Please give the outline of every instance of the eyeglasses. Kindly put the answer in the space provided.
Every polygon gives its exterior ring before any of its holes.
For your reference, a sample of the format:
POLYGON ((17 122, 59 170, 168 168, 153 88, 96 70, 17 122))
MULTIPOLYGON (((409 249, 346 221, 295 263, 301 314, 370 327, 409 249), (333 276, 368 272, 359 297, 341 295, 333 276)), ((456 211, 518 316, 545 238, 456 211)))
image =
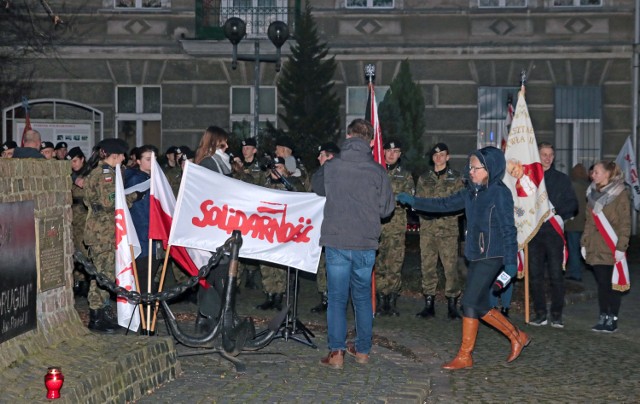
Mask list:
POLYGON ((485 167, 483 166, 471 166, 471 165, 468 167, 470 172, 474 172, 478 170, 485 169, 485 167))

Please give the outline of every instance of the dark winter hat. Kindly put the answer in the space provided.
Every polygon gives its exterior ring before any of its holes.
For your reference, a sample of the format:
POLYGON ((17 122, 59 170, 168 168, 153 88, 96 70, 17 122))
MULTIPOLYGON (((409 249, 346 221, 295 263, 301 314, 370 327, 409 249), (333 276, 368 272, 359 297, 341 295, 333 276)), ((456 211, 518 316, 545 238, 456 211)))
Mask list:
POLYGON ((129 147, 125 141, 121 139, 111 138, 107 138, 109 139, 105 139, 98 143, 98 147, 103 150, 107 153, 112 154, 127 154, 129 147))
POLYGON ((81 147, 73 147, 68 153, 66 157, 67 160, 71 160, 76 157, 86 158, 83 152, 80 148, 81 147))
POLYGON ((2 146, 2 151, 5 151, 17 148, 17 143, 14 141, 6 141, 2 146))
POLYGON ((49 148, 54 149, 54 144, 52 142, 46 141, 42 141, 41 144, 40 150, 43 150, 49 148))
POLYGON ((336 154, 340 153, 340 148, 333 142, 329 142, 322 144, 318 149, 319 152, 327 152, 331 153, 336 154))
POLYGON ((383 147, 386 150, 395 148, 402 149, 402 145, 400 141, 396 140, 391 140, 387 142, 386 142, 383 147))
POLYGON ((65 142, 58 142, 56 145, 54 150, 58 150, 64 148, 68 148, 68 144, 65 142))
POLYGON ((250 146, 257 147, 257 143, 255 138, 251 137, 243 140, 242 139, 241 145, 244 146, 250 146))
POLYGON ((292 150, 293 152, 294 148, 293 141, 287 136, 282 136, 278 138, 276 142, 276 146, 281 146, 286 147, 292 150))
POLYGON ((444 143, 437 143, 431 150, 430 154, 432 155, 439 152, 446 151, 448 152, 449 150, 448 146, 444 143))

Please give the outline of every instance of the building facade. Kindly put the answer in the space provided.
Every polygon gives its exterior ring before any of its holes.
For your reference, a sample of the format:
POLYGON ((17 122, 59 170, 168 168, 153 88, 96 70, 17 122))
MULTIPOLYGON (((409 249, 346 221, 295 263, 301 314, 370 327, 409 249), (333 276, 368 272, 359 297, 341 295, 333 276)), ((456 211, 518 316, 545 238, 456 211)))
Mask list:
MULTIPOLYGON (((340 118, 343 128, 352 118, 364 115, 366 92, 364 66, 369 63, 376 65, 376 84, 380 100, 405 59, 409 61, 413 78, 422 87, 426 103, 425 149, 442 140, 451 146, 454 165, 461 165, 468 152, 480 145, 497 144, 503 133, 509 98, 516 102, 522 71, 526 71, 526 97, 538 141, 549 141, 557 146, 558 168, 566 172, 576 163, 591 164, 600 158, 614 158, 626 138, 633 133, 634 108, 633 57, 636 1, 628 0, 310 0, 319 31, 337 62, 335 88, 341 101, 340 118)), ((259 86, 259 122, 277 122, 277 73, 271 62, 255 64, 256 55, 262 60, 274 57, 275 48, 265 36, 267 24, 276 18, 293 25, 295 15, 305 9, 301 0, 198 0, 194 2, 185 0, 87 0, 73 19, 73 34, 52 55, 33 58, 36 74, 31 99, 63 99, 86 105, 103 113, 103 137, 121 137, 133 144, 153 143, 164 149, 171 145, 196 146, 202 131, 211 124, 237 132, 253 134, 256 82, 259 86), (234 15, 246 20, 248 36, 238 46, 238 55, 247 55, 234 71, 231 67, 232 45, 221 32, 225 20, 234 15)), ((52 119, 51 108, 41 107, 32 109, 31 119, 52 119)), ((13 137, 10 124, 5 125, 5 137, 13 137)), ((294 39, 282 46, 283 58, 294 39)))

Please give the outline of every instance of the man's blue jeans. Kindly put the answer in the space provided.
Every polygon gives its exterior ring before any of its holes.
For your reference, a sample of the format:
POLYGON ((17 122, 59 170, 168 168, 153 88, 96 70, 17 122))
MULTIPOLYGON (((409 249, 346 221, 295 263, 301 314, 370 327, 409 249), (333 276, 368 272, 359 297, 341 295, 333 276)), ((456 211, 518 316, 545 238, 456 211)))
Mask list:
POLYGON ((325 247, 327 274, 328 304, 327 314, 328 334, 328 346, 331 351, 345 350, 347 329, 346 313, 350 290, 355 313, 356 333, 355 347, 358 353, 368 354, 372 344, 372 335, 373 317, 371 295, 371 281, 372 271, 375 260, 375 250, 349 250, 325 247))

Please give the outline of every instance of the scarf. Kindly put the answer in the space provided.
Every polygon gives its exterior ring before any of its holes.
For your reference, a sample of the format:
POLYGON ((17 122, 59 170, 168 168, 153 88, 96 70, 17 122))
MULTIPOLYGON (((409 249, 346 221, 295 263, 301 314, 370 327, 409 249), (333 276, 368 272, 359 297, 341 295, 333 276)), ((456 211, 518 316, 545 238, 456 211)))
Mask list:
POLYGON ((591 183, 587 191, 587 205, 594 213, 599 214, 605 206, 612 202, 617 196, 621 194, 625 187, 624 183, 622 179, 617 179, 603 187, 601 190, 597 190, 595 183, 591 183))
POLYGON ((210 157, 215 161, 222 174, 226 175, 230 175, 231 171, 230 156, 221 149, 217 149, 214 155, 210 157))

